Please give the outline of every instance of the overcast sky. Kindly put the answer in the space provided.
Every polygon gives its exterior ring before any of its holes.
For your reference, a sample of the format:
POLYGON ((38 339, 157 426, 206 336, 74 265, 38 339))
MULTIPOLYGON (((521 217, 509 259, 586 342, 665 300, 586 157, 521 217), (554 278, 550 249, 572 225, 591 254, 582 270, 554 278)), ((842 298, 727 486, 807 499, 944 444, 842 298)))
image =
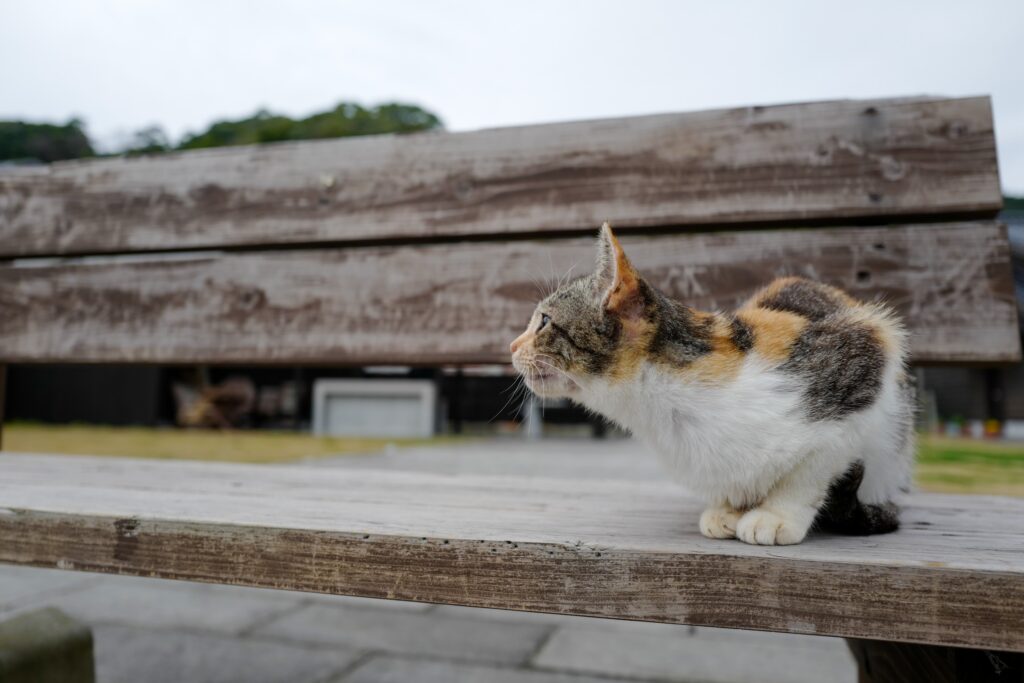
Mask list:
POLYGON ((240 117, 263 106, 295 116, 327 108, 344 99, 367 104, 396 99, 423 105, 441 116, 450 130, 550 121, 836 98, 920 94, 993 95, 1003 184, 1008 192, 1024 195, 1024 0, 990 1, 725 2, 617 1, 438 1, 188 0, 5 0, 0 3, 0 118, 62 121, 75 114, 86 120, 91 136, 109 145, 147 124, 161 124, 176 138, 222 117, 240 117))

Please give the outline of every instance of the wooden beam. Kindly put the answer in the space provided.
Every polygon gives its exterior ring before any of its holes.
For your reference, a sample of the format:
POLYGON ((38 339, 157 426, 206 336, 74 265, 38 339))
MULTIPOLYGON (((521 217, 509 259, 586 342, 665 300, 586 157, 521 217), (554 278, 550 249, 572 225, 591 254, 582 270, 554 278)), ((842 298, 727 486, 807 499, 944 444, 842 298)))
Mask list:
POLYGON ((1024 651, 1024 556, 1019 549, 1024 527, 1024 500, 917 494, 905 509, 903 529, 895 534, 863 538, 814 534, 798 547, 758 547, 703 538, 696 529, 700 506, 668 483, 596 482, 567 487, 566 481, 508 477, 455 477, 443 475, 96 458, 5 454, 0 460, 0 562, 393 599, 664 622, 1024 651))
POLYGON ((0 173, 0 256, 100 253, 279 244, 424 239, 443 237, 590 231, 607 219, 624 231, 634 227, 801 223, 886 217, 959 216, 993 217, 1002 205, 989 97, 956 99, 924 98, 838 101, 589 121, 450 134, 436 133, 227 148, 149 157, 80 161, 0 173))
MULTIPOLYGON (((593 237, 554 240, 349 249, 84 259, 73 263, 0 267, 0 362, 129 362, 343 364, 508 362, 508 342, 520 333, 545 288, 563 275, 588 273, 594 258, 593 237)), ((919 362, 1012 361, 1020 358, 1016 313, 1005 229, 994 223, 980 223, 625 237, 623 243, 639 268, 653 283, 695 307, 730 309, 777 275, 801 274, 839 285, 861 298, 888 300, 904 316, 911 331, 913 356, 919 362)))

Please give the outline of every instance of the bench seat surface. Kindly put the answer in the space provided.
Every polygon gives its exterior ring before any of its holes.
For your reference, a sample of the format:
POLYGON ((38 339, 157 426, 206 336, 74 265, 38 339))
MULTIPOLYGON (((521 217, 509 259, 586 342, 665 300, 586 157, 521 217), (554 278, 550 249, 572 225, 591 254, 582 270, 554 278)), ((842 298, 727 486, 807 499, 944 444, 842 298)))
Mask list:
POLYGON ((903 529, 892 535, 857 538, 814 534, 798 547, 759 547, 702 538, 695 528, 701 505, 670 484, 470 476, 0 453, 0 562, 362 596, 570 614, 1024 651, 1024 501, 1010 498, 917 494, 905 509, 903 529))

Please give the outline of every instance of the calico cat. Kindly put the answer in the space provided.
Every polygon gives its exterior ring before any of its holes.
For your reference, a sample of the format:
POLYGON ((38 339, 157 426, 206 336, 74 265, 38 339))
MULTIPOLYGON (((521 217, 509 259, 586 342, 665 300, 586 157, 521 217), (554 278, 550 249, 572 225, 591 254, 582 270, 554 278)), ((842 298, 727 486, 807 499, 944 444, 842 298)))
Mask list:
POLYGON ((537 306, 526 331, 511 344, 512 361, 530 389, 541 397, 566 397, 622 425, 658 453, 677 480, 707 500, 698 524, 703 535, 766 545, 800 543, 814 524, 826 530, 856 535, 892 532, 898 528, 897 496, 908 488, 913 460, 913 387, 906 370, 906 336, 899 319, 885 306, 858 302, 837 288, 793 276, 773 281, 732 314, 700 312, 664 295, 644 280, 630 262, 607 223, 600 232, 597 271, 560 287, 537 306))

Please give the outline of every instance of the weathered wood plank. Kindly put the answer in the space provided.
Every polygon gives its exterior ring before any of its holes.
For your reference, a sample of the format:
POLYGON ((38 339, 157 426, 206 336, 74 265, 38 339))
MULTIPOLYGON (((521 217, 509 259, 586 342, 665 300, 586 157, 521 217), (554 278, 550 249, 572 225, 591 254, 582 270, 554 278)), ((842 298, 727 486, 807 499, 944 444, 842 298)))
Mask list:
MULTIPOLYGON (((0 361, 326 363, 343 364, 508 362, 507 343, 521 331, 540 296, 537 282, 591 269, 593 239, 572 239, 275 252, 179 255, 175 257, 92 258, 33 267, 0 266, 0 361)), ((699 308, 731 308, 771 278, 784 274, 801 274, 839 285, 862 298, 888 300, 907 318, 916 361, 1009 361, 1019 358, 1019 343, 1005 229, 993 222, 954 224, 626 237, 624 243, 637 265, 655 284, 699 308)))
POLYGON ((992 217, 1001 205, 991 107, 987 96, 961 99, 924 98, 826 102, 580 122, 460 133, 349 139, 179 153, 159 157, 75 162, 0 174, 0 255, 65 254, 359 240, 380 240, 592 229, 607 219, 623 230, 638 226, 730 224, 956 214, 992 217))
POLYGON ((9 454, 0 456, 0 558, 2 562, 386 598, 620 618, 1024 651, 1024 555, 1020 551, 1024 501, 1001 498, 918 495, 906 509, 904 529, 893 535, 859 538, 814 534, 801 546, 769 548, 705 539, 695 530, 699 506, 667 484, 606 482, 567 487, 565 481, 249 466, 9 454))

